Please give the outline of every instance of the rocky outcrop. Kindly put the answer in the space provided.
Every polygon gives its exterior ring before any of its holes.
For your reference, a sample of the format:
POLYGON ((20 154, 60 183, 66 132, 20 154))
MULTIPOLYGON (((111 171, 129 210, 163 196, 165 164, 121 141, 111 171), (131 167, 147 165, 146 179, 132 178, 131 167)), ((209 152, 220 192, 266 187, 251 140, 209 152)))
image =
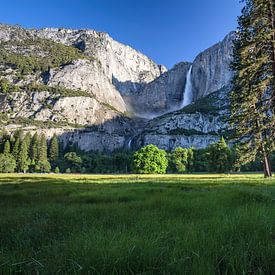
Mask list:
POLYGON ((228 109, 229 99, 229 89, 224 88, 218 91, 198 100, 194 103, 185 107, 181 110, 158 117, 148 122, 143 132, 135 138, 133 143, 135 148, 150 144, 154 144, 163 149, 172 150, 178 147, 191 148, 189 147, 199 148, 203 148, 220 139, 221 134, 226 137, 230 134, 229 127, 227 120, 229 113, 228 109))
POLYGON ((98 101, 103 103, 108 104, 116 109, 122 113, 126 111, 126 106, 120 94, 115 88, 108 80, 101 67, 98 61, 81 60, 77 60, 73 62, 73 63, 57 69, 50 70, 48 78, 46 84, 50 86, 59 86, 71 89, 78 90, 86 91, 91 93, 91 96, 94 96, 98 101))
POLYGON ((130 47, 120 43, 111 38, 107 33, 99 32, 92 30, 79 30, 63 29, 48 28, 37 31, 36 34, 40 37, 50 39, 56 42, 75 46, 82 50, 85 54, 93 56, 99 61, 105 74, 109 79, 123 95, 135 92, 144 84, 152 81, 166 71, 165 66, 158 65, 146 56, 130 47))
POLYGON ((137 116, 141 116, 149 118, 155 117, 165 113, 180 109, 180 104, 183 98, 185 83, 186 85, 186 78, 187 72, 190 67, 190 63, 183 62, 176 65, 170 70, 164 73, 159 77, 153 81, 149 83, 142 88, 136 93, 128 96, 128 98, 124 97, 125 101, 130 103, 132 107, 134 112, 137 116))
POLYGON ((232 61, 233 45, 233 40, 236 33, 232 32, 226 36, 222 42, 220 42, 201 53, 196 57, 193 63, 192 74, 192 89, 193 87, 194 100, 201 98, 208 95, 213 92, 217 91, 223 87, 228 85, 232 77, 232 72, 230 69, 230 62, 232 61))

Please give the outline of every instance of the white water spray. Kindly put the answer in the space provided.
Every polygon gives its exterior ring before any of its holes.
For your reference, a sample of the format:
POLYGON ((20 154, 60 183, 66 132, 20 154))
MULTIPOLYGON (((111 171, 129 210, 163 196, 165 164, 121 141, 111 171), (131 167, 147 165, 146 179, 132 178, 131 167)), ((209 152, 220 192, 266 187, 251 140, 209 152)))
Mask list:
POLYGON ((183 100, 181 105, 181 109, 182 108, 192 103, 193 98, 192 85, 191 79, 192 73, 192 65, 191 65, 187 74, 186 81, 186 83, 183 96, 183 100))

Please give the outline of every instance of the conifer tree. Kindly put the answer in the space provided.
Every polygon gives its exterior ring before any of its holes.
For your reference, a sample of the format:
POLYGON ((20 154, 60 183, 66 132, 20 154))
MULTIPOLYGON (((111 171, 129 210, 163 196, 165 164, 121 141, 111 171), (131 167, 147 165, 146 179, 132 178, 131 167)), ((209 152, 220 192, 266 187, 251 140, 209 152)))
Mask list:
POLYGON ((58 139, 56 135, 54 135, 51 140, 50 142, 49 149, 49 160, 52 166, 52 167, 56 167, 58 161, 59 155, 59 144, 58 139))
POLYGON ((28 136, 25 136, 25 137, 20 144, 19 152, 18 157, 17 163, 18 170, 19 172, 23 172, 25 173, 28 169, 30 164, 30 160, 28 156, 28 148, 29 150, 28 141, 28 136))
POLYGON ((47 142, 46 138, 44 134, 41 134, 38 140, 38 160, 36 164, 36 170, 40 171, 41 172, 49 172, 51 168, 50 164, 47 158, 47 142))
POLYGON ((39 143, 39 138, 37 132, 32 136, 32 137, 30 145, 30 158, 34 165, 38 160, 38 153, 39 147, 38 149, 39 143))
POLYGON ((4 147, 3 152, 5 155, 10 154, 10 148, 11 150, 10 145, 10 141, 7 139, 4 144, 4 147))
POLYGON ((274 148, 275 138, 275 129, 274 106, 272 100, 274 96, 274 9, 273 11, 274 3, 270 0, 244 0, 245 6, 239 19, 239 26, 234 44, 234 60, 232 64, 234 75, 232 83, 233 89, 231 96, 231 121, 233 126, 236 130, 236 136, 240 141, 240 146, 242 153, 239 161, 242 164, 255 160, 256 155, 261 155, 263 160, 265 177, 271 177, 271 169, 269 161, 269 156, 274 148))
POLYGON ((20 139, 18 136, 15 140, 12 150, 12 154, 16 162, 17 162, 19 153, 20 145, 20 139))

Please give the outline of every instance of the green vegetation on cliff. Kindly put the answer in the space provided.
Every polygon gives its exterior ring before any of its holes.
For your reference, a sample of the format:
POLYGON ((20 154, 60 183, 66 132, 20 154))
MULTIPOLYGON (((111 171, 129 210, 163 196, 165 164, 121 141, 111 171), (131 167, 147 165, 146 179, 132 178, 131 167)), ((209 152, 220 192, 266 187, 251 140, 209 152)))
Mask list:
POLYGON ((33 38, 20 41, 16 40, 12 41, 12 48, 11 45, 11 41, 5 42, 0 42, 0 64, 10 67, 17 70, 20 75, 25 75, 33 73, 42 72, 49 70, 49 68, 53 68, 70 63, 74 60, 79 59, 93 59, 92 57, 86 56, 79 50, 74 47, 55 42, 47 39, 37 38, 33 38))

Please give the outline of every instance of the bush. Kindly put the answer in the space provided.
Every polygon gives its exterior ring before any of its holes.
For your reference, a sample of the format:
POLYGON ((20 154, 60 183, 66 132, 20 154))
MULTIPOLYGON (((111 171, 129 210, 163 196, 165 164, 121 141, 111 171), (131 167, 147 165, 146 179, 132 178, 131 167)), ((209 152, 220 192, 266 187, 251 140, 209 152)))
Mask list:
POLYGON ((168 161, 166 157, 166 153, 165 151, 158 148, 157 146, 153 145, 148 145, 138 150, 134 155, 134 164, 133 162, 134 170, 135 172, 143 174, 162 174, 166 173, 166 170, 168 165, 168 161))

